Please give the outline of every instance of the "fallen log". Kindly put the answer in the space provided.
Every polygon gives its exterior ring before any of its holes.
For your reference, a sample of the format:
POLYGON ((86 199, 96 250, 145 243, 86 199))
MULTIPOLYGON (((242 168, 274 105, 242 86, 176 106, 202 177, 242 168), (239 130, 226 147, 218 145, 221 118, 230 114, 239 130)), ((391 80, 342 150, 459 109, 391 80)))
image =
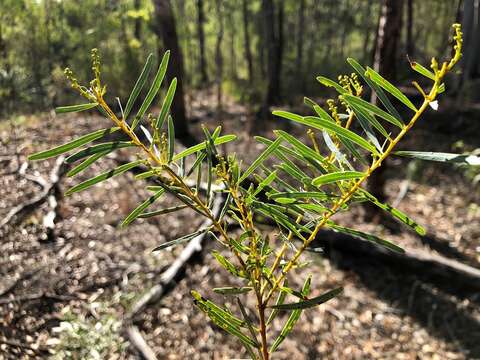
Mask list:
MULTIPOLYGON (((191 240, 181 253, 169 267, 167 270, 160 275, 159 282, 155 285, 135 303, 132 306, 130 312, 126 316, 126 322, 130 321, 143 311, 149 304, 159 301, 164 294, 166 289, 192 258, 194 254, 201 251, 203 239, 204 239, 207 233, 202 233, 191 240)), ((215 217, 217 217, 221 210, 223 202, 223 197, 218 194, 213 203, 212 212, 215 217)), ((207 219, 199 228, 204 228, 211 225, 211 220, 207 219)))
POLYGON ((418 249, 406 249, 405 254, 393 252, 373 244, 365 240, 330 230, 320 230, 316 238, 312 244, 312 247, 323 247, 326 257, 333 257, 335 252, 373 261, 381 262, 400 269, 404 271, 414 272, 430 278, 437 282, 443 282, 463 290, 471 290, 476 291, 480 290, 480 269, 471 266, 450 258, 427 251, 418 249))
MULTIPOLYGON (((12 208, 0 222, 0 229, 4 227, 14 220, 19 221, 21 217, 29 213, 48 200, 50 195, 52 195, 58 189, 59 183, 66 169, 64 162, 65 156, 61 156, 57 158, 54 168, 53 167, 49 177, 50 181, 47 186, 45 186, 41 192, 30 200, 12 208)), ((47 183, 44 181, 39 181, 39 183, 47 183)))
POLYGON ((140 332, 136 326, 129 326, 126 330, 126 334, 128 338, 130 343, 139 351, 145 360, 158 360, 154 352, 148 345, 142 336, 140 332))

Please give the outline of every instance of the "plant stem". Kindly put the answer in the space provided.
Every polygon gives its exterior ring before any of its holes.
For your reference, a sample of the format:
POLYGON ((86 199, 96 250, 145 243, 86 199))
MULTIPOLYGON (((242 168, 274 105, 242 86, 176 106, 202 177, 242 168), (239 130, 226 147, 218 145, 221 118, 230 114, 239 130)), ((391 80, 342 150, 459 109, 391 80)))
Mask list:
POLYGON ((324 214, 321 221, 317 225, 309 237, 297 251, 291 260, 287 264, 279 276, 274 283, 264 301, 264 305, 267 305, 273 294, 285 277, 288 272, 298 260, 300 256, 315 238, 319 231, 336 212, 339 208, 349 201, 362 184, 375 170, 381 166, 383 161, 390 155, 396 145, 413 126, 419 118, 428 107, 430 102, 435 100, 438 92, 438 87, 446 72, 446 63, 444 65, 437 75, 433 86, 428 96, 424 100, 421 106, 416 112, 409 122, 391 142, 383 154, 369 167, 364 176, 357 181, 332 207, 329 211, 324 214))
POLYGON ((263 360, 268 360, 269 358, 266 329, 265 312, 265 306, 263 303, 262 296, 260 292, 257 292, 257 306, 258 310, 260 327, 259 332, 260 330, 261 344, 261 355, 263 360))

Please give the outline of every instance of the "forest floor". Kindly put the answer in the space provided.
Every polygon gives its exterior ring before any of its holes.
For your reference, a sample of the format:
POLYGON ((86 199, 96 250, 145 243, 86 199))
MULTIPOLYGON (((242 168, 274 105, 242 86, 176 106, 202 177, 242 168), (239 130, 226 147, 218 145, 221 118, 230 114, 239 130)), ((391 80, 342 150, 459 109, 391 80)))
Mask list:
MULTIPOLYGON (((138 356, 120 331, 123 317, 133 302, 154 285, 162 272, 182 249, 153 253, 151 249, 164 241, 196 229, 201 221, 186 210, 174 215, 137 221, 123 230, 119 224, 131 210, 147 196, 147 191, 134 182, 133 175, 127 174, 60 200, 54 233, 47 236, 42 222, 48 208, 46 201, 22 218, 0 229, 0 359, 45 358, 51 355, 62 358, 94 358, 97 350, 99 358, 124 359, 138 356)), ((326 257, 310 254, 313 296, 337 286, 344 286, 344 293, 326 304, 305 312, 291 335, 282 345, 276 359, 480 359, 480 295, 476 293, 457 294, 450 286, 439 285, 408 269, 400 269, 358 257, 337 253, 326 257)), ((382 235, 407 249, 421 249, 458 259, 475 267, 480 267, 480 188, 474 186, 461 169, 452 166, 417 163, 413 166, 403 158, 389 162, 387 189, 388 199, 394 203, 401 188, 408 186, 408 190, 397 206, 426 228, 436 244, 422 242, 420 238, 405 228, 393 232, 379 224, 367 224, 362 221, 363 210, 359 208, 337 218, 340 223, 382 235)), ((149 306, 136 323, 146 341, 160 359, 221 359, 242 357, 245 351, 229 336, 211 324, 193 305, 189 291, 194 288, 207 297, 219 300, 209 289, 230 284, 228 275, 214 262, 210 251, 217 244, 209 238, 202 252, 188 267, 184 275, 157 304, 149 306)), ((94 116, 58 116, 47 114, 40 116, 18 117, 0 124, 2 144, 0 156, 0 220, 14 207, 31 199, 43 189, 34 179, 47 178, 55 161, 26 162, 26 155, 47 148, 99 127, 99 118, 94 116)), ((427 118, 401 148, 446 151, 461 138, 467 146, 478 147, 479 124, 468 113, 451 119, 447 116, 427 118)), ((228 101, 219 117, 211 108, 212 99, 205 95, 191 103, 190 116, 212 126, 221 122, 225 133, 239 133, 239 140, 227 146, 248 163, 262 148, 248 134, 250 117, 245 108, 228 101)), ((85 179, 116 162, 111 157, 95 164, 79 178, 85 179)), ((61 179, 62 191, 75 183, 67 177, 61 179)), ((300 288, 303 278, 293 276, 290 284, 300 288)), ((286 317, 279 316, 273 324, 279 330, 286 317)), ((160 203, 164 207, 173 200, 166 197, 160 203)), ((199 123, 194 123, 195 134, 200 136, 199 123)), ((301 136, 301 128, 291 130, 301 136)), ((284 126, 275 122, 271 127, 284 126)))

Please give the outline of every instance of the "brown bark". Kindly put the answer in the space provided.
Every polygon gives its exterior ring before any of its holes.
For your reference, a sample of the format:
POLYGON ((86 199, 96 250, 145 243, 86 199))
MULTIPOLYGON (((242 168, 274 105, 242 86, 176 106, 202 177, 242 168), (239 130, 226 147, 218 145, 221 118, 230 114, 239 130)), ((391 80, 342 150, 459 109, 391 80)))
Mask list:
POLYGON ((199 51, 200 55, 199 62, 199 70, 201 78, 202 85, 206 85, 208 81, 207 67, 205 53, 205 45, 204 26, 205 18, 203 4, 203 0, 197 0, 197 16, 198 14, 197 23, 197 33, 199 45, 199 51))
POLYGON ((281 74, 283 50, 283 33, 284 11, 284 1, 279 1, 278 13, 275 12, 274 0, 262 0, 262 9, 265 25, 265 40, 267 47, 267 87, 262 106, 257 114, 256 129, 260 131, 263 127, 263 121, 269 117, 270 107, 280 101, 281 87, 281 74))
POLYGON ((407 49, 407 54, 412 57, 414 56, 415 49, 413 37, 413 31, 414 15, 413 10, 414 0, 407 0, 407 25, 406 23, 407 29, 407 44, 406 51, 407 49))
MULTIPOLYGON (((135 38, 139 41, 141 41, 142 23, 142 18, 137 16, 134 23, 134 34, 135 38)), ((140 9, 140 1, 142 0, 135 0, 134 3, 134 7, 135 11, 139 11, 140 9)))
POLYGON ((250 45, 249 22, 249 17, 250 17, 248 5, 247 0, 242 0, 242 5, 244 38, 244 42, 245 54, 247 63, 248 75, 248 80, 251 84, 253 80, 253 59, 250 45))
POLYGON ((190 134, 186 114, 184 98, 183 81, 184 72, 183 67, 183 58, 181 50, 179 46, 175 20, 171 5, 170 0, 154 0, 155 17, 157 21, 154 28, 157 35, 161 37, 165 48, 171 50, 170 61, 167 72, 167 78, 170 83, 173 78, 177 77, 177 84, 176 93, 173 99, 171 109, 171 113, 174 120, 176 137, 186 146, 191 146, 197 142, 194 137, 190 134))
POLYGON ((402 24, 403 0, 384 0, 380 19, 379 24, 376 49, 374 57, 374 69, 388 79, 394 81, 396 77, 396 66, 397 50, 399 43, 402 24))
POLYGON ((219 30, 218 28, 215 50, 216 74, 217 96, 217 109, 219 113, 222 108, 222 87, 223 59, 221 46, 224 32, 223 19, 222 5, 220 0, 216 0, 216 5, 217 19, 219 26, 219 30))
POLYGON ((305 90, 305 82, 304 80, 305 72, 303 68, 303 60, 304 36, 305 26, 304 27, 305 19, 305 0, 300 0, 299 3, 298 13, 297 36, 297 46, 296 69, 298 73, 298 81, 300 85, 299 90, 303 93, 305 90))

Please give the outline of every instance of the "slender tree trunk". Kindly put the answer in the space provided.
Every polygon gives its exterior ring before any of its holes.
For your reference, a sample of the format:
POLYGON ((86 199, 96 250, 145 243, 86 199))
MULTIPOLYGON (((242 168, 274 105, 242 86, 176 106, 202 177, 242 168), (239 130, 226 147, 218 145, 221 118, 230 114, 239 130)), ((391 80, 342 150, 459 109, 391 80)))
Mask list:
POLYGON ((402 22, 403 0, 384 0, 382 7, 382 11, 379 24, 376 49, 374 57, 374 69, 388 79, 392 81, 396 81, 396 75, 397 51, 399 44, 402 22))
MULTIPOLYGON (((135 38, 139 41, 141 41, 142 24, 142 20, 141 17, 137 16, 134 23, 134 34, 135 38)), ((139 12, 141 5, 141 0, 135 0, 134 3, 134 7, 135 11, 139 12)))
POLYGON ((197 0, 197 12, 198 16, 197 21, 197 33, 199 45, 200 58, 199 65, 199 70, 201 78, 201 83, 204 85, 208 83, 208 79, 207 68, 205 53, 205 45, 204 26, 205 18, 203 4, 203 0, 197 0))
POLYGON ((228 7, 227 14, 227 21, 229 24, 229 35, 230 57, 230 71, 229 71, 231 79, 235 80, 238 78, 237 73, 237 59, 235 39, 235 34, 236 30, 234 14, 234 7, 228 7))
POLYGON ((480 0, 464 0, 463 6, 462 27, 464 34, 464 52, 462 60, 463 74, 461 80, 460 88, 473 78, 478 75, 478 66, 480 47, 479 43, 480 41, 480 0))
POLYGON ((222 83, 223 63, 223 59, 221 46, 224 32, 223 19, 223 14, 221 0, 216 0, 216 5, 217 19, 219 27, 218 29, 215 50, 216 74, 217 96, 217 114, 220 114, 222 107, 222 83))
POLYGON ((413 36, 413 32, 414 14, 413 10, 414 8, 414 0, 407 0, 407 25, 406 23, 407 29, 407 44, 406 49, 409 56, 413 57, 415 52, 415 48, 413 36))
POLYGON ((165 49, 171 50, 170 61, 167 72, 167 78, 170 83, 175 76, 177 79, 177 84, 176 93, 173 99, 171 109, 171 113, 174 120, 176 137, 186 146, 191 146, 197 142, 194 137, 189 133, 188 122, 186 115, 184 99, 183 78, 183 57, 179 46, 174 15, 171 6, 170 0, 153 0, 156 21, 155 28, 156 34, 162 38, 165 49))
MULTIPOLYGON (((179 46, 185 48, 187 53, 192 54, 191 39, 185 6, 185 0, 178 0, 178 15, 180 19, 186 19, 182 23, 182 30, 180 31, 181 35, 179 35, 180 39, 183 39, 184 43, 179 46)), ((192 58, 184 58, 184 84, 190 85, 191 83, 190 75, 192 74, 193 70, 190 65, 192 64, 192 58)))
MULTIPOLYGON (((374 69, 390 81, 394 82, 396 78, 396 70, 397 50, 399 45, 402 23, 403 0, 383 0, 379 22, 376 48, 374 58, 374 69)), ((386 171, 388 162, 386 162, 368 179, 367 190, 381 201, 385 201, 386 196, 384 190, 386 179, 386 171)), ((366 217, 371 220, 375 219, 379 220, 380 214, 377 208, 367 203, 366 208, 366 217)), ((372 92, 372 102, 376 102, 376 96, 372 92)))
MULTIPOLYGON (((373 57, 371 54, 370 42, 372 30, 371 23, 370 25, 372 10, 372 0, 368 0, 365 7, 363 25, 364 32, 363 51, 364 49, 363 60, 365 62, 370 62, 373 57)), ((378 29, 377 27, 377 31, 378 33, 378 29)))
POLYGON ((248 75, 248 80, 250 84, 253 82, 253 61, 252 54, 250 46, 249 21, 249 17, 250 17, 247 0, 242 0, 243 23, 244 37, 244 42, 245 54, 247 63, 248 75))
POLYGON ((298 15, 297 38, 297 47, 296 66, 297 73, 298 75, 299 89, 302 94, 305 90, 305 83, 304 79, 305 73, 303 66, 303 51, 304 47, 305 15, 305 0, 300 0, 298 6, 298 15))
POLYGON ((279 4, 278 19, 275 23, 275 9, 273 0, 263 0, 266 31, 266 39, 268 43, 268 58, 267 71, 268 81, 267 92, 265 98, 265 102, 268 107, 276 103, 280 100, 280 75, 282 64, 283 42, 283 0, 279 4), (276 24, 278 28, 274 28, 276 24))
POLYGON ((266 39, 266 25, 264 20, 264 16, 265 12, 263 8, 263 1, 262 4, 262 9, 257 15, 256 19, 257 31, 259 35, 259 65, 261 77, 264 78, 267 76, 266 53, 266 49, 268 45, 268 41, 266 39))
POLYGON ((262 0, 262 9, 265 26, 265 40, 267 43, 267 87, 262 106, 257 113, 255 125, 255 130, 261 131, 265 126, 265 120, 270 117, 270 107, 274 104, 280 102, 281 84, 281 74, 283 50, 283 33, 284 11, 284 2, 280 0, 279 5, 278 13, 276 14, 273 0, 262 0))

